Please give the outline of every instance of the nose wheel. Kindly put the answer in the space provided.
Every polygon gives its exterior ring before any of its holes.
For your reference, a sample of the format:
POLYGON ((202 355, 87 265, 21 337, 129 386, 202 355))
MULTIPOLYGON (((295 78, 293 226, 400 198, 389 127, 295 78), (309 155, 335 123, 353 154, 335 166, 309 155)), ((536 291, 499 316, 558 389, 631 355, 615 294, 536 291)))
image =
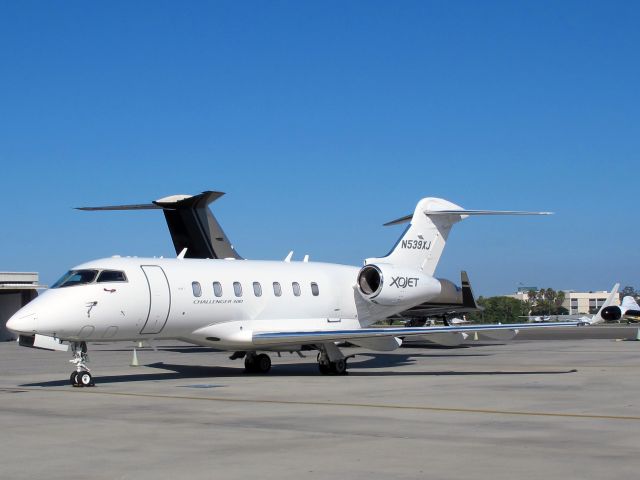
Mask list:
POLYGON ((257 373, 264 374, 268 373, 271 368, 271 361, 269 356, 265 354, 257 354, 254 352, 248 352, 245 358, 245 371, 248 373, 257 373))
POLYGON ((73 358, 69 361, 77 367, 70 375, 70 382, 73 387, 91 387, 95 385, 90 370, 86 365, 89 361, 86 342, 75 342, 71 344, 73 358))

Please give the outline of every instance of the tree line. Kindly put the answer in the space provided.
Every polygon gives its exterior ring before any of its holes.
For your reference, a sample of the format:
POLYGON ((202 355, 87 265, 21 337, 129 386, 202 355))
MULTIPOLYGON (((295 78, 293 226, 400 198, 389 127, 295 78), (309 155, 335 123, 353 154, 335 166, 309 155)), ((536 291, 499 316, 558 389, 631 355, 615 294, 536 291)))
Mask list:
MULTIPOLYGON (((468 314, 466 318, 473 322, 484 323, 516 323, 524 321, 522 317, 531 316, 549 316, 570 314, 568 310, 562 306, 566 296, 564 291, 556 291, 550 288, 528 291, 526 301, 504 296, 488 297, 479 296, 477 303, 485 310, 468 314)), ((634 287, 626 286, 619 293, 620 301, 625 296, 631 296, 638 299, 640 294, 634 287)))
POLYGON ((542 316, 565 315, 569 313, 567 309, 561 305, 566 298, 564 291, 556 291, 550 288, 545 288, 538 290, 531 290, 527 292, 527 300, 523 301, 515 298, 503 296, 489 297, 479 297, 477 302, 484 310, 467 315, 468 319, 475 322, 490 323, 516 323, 524 321, 522 317, 531 316, 542 316))

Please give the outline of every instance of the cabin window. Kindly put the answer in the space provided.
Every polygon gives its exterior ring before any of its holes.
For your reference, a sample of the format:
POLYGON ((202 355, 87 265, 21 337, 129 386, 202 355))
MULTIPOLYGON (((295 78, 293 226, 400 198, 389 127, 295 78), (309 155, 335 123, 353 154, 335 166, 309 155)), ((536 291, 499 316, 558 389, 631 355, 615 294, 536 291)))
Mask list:
POLYGON ((221 297, 223 293, 222 287, 221 283, 216 281, 217 282, 213 282, 213 287, 214 295, 217 297, 221 297))
POLYGON ((293 292, 295 296, 299 296, 301 295, 301 291, 299 283, 295 282, 293 282, 292 285, 293 292))
POLYGON ((202 291, 201 286, 199 282, 194 281, 192 284, 193 295, 196 297, 200 297, 202 295, 202 291))
POLYGON ((242 295, 242 286, 240 282, 233 282, 233 286, 235 295, 237 297, 241 297, 242 295))
POLYGON ((73 270, 69 271, 53 284, 51 288, 60 288, 73 286, 86 284, 91 283, 95 280, 99 270, 73 270))
POLYGON ((312 295, 314 296, 318 296, 319 294, 319 288, 317 283, 313 282, 311 283, 311 287, 312 295))
POLYGON ((98 283, 111 282, 126 282, 127 280, 125 273, 122 271, 104 270, 99 273, 97 280, 98 283))
POLYGON ((274 294, 276 297, 280 297, 282 295, 282 291, 281 286, 279 282, 273 282, 273 286, 274 294))
POLYGON ((258 282, 253 282, 253 286, 254 294, 257 298, 258 297, 262 296, 262 291, 261 284, 258 282))

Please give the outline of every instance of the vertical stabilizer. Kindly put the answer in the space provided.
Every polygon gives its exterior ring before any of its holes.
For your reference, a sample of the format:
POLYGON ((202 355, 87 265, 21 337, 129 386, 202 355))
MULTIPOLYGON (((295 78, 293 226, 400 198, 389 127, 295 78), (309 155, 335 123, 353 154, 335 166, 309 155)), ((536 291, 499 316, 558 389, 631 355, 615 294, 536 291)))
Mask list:
POLYGON ((93 211, 150 210, 155 209, 162 209, 170 232, 176 253, 184 258, 230 258, 241 259, 208 206, 211 203, 221 197, 225 193, 213 191, 206 191, 197 195, 174 195, 157 200, 149 204, 122 205, 91 207, 79 207, 78 210, 93 211))
POLYGON ((163 212, 177 253, 181 252, 184 248, 188 248, 185 258, 241 258, 231 243, 217 220, 208 206, 223 195, 223 192, 207 191, 201 194, 182 198, 169 197, 152 202, 163 208, 163 212))
POLYGON ((436 211, 445 211, 462 210, 461 207, 443 199, 428 197, 419 201, 413 215, 389 222, 384 225, 395 225, 410 220, 410 224, 389 254, 384 257, 367 259, 365 263, 387 263, 399 266, 416 268, 429 275, 433 275, 446 243, 452 225, 467 217, 456 213, 440 214, 432 215, 436 211))
POLYGON ((591 319, 586 321, 586 323, 595 324, 604 322, 606 320, 602 316, 602 312, 608 307, 612 305, 617 295, 620 284, 616 283, 612 289, 607 299, 602 305, 598 311, 591 319))

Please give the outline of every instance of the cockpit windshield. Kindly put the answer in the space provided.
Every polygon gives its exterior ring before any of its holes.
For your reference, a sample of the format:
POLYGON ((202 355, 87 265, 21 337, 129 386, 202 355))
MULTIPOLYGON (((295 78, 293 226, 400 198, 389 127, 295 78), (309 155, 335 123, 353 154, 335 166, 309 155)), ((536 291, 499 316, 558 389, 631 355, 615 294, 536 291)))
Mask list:
POLYGON ((86 284, 91 283, 95 280, 99 270, 88 269, 86 270, 71 270, 61 277, 58 281, 53 284, 51 288, 61 288, 66 287, 86 284))
POLYGON ((80 270, 71 270, 61 277, 58 281, 53 284, 51 288, 58 288, 88 284, 96 282, 97 283, 127 282, 127 278, 124 271, 91 269, 84 269, 80 270))
POLYGON ((102 270, 99 275, 97 279, 97 283, 116 282, 126 282, 127 280, 125 273, 123 271, 107 270, 102 270))

